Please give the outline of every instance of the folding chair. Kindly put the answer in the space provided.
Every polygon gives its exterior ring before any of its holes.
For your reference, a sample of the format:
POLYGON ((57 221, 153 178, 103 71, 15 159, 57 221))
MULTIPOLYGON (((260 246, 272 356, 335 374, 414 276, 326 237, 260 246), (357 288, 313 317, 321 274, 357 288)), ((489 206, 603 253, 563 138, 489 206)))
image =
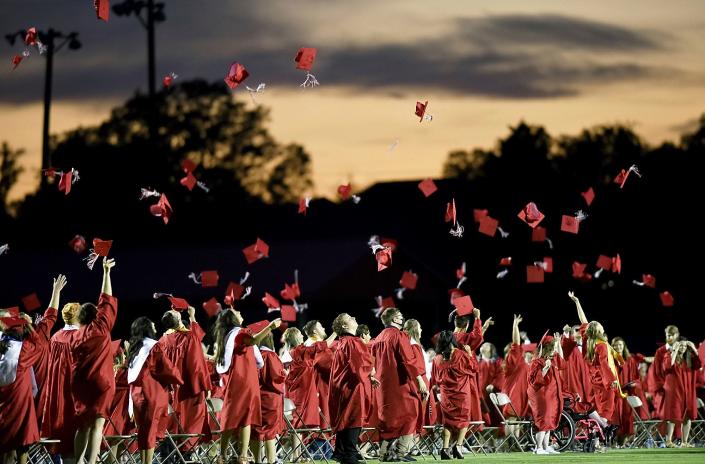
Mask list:
POLYGON ((494 407, 501 419, 502 423, 505 427, 505 438, 496 446, 495 451, 499 452, 506 443, 509 447, 508 451, 511 451, 513 445, 517 446, 521 452, 525 452, 531 444, 530 436, 531 432, 531 421, 522 419, 515 409, 509 397, 506 393, 499 392, 495 393, 494 392, 489 395, 494 407), (501 410, 504 406, 510 408, 512 415, 520 419, 507 419, 501 410), (518 437, 512 430, 518 430, 518 437), (512 433, 507 432, 509 427, 512 433))
MULTIPOLYGON (((119 463, 138 464, 134 454, 129 450, 137 439, 137 435, 134 433, 125 435, 103 435, 102 440, 103 445, 106 449, 100 451, 98 455, 98 461, 102 464, 115 464, 119 463), (113 456, 113 447, 116 447, 118 454, 113 456)), ((111 418, 110 417, 105 420, 104 431, 109 423, 115 428, 111 418)))
POLYGON ((31 464, 53 464, 52 458, 48 451, 47 447, 53 445, 60 443, 60 440, 56 439, 40 439, 40 441, 30 446, 28 453, 28 462, 31 464))
POLYGON ((689 442, 696 444, 701 444, 705 442, 705 404, 702 399, 698 398, 698 418, 694 420, 691 420, 691 427, 690 431, 689 442))
POLYGON ((486 442, 480 429, 485 425, 485 421, 470 421, 468 427, 464 442, 464 446, 475 456, 479 453, 475 452, 478 451, 487 456, 486 442))
POLYGON ((440 459, 437 455, 442 448, 443 442, 443 425, 438 425, 423 426, 423 428, 426 433, 419 436, 419 443, 418 447, 424 456, 429 455, 435 459, 440 459))
POLYGON ((655 443, 664 441, 663 436, 659 433, 658 427, 662 421, 658 420, 654 420, 650 419, 646 420, 641 419, 637 409, 644 406, 639 396, 627 396, 627 402, 632 410, 632 414, 634 421, 634 438, 629 445, 629 448, 643 447, 647 440, 651 439, 655 443))
MULTIPOLYGON (((220 454, 220 446, 222 439, 222 427, 218 418, 218 413, 222 411, 223 404, 223 400, 219 398, 206 398, 207 411, 215 427, 211 429, 212 442, 202 445, 197 456, 199 461, 203 463, 215 462, 220 454)), ((237 456, 238 452, 232 440, 228 445, 228 454, 237 456)))
POLYGON ((285 436, 279 437, 278 444, 283 452, 283 460, 294 462, 302 457, 314 461, 314 454, 318 455, 327 463, 329 462, 325 455, 325 451, 315 439, 323 433, 321 427, 307 427, 297 428, 292 424, 295 422, 302 422, 300 415, 297 412, 295 404, 290 399, 285 397, 284 400, 284 421, 287 429, 286 438, 290 439, 290 446, 286 448, 285 436), (315 446, 315 450, 313 454, 309 451, 309 442, 315 446))
POLYGON ((194 438, 203 438, 202 434, 185 433, 180 420, 170 404, 168 406, 168 414, 171 420, 177 424, 178 433, 171 433, 168 429, 164 431, 166 436, 160 442, 160 448, 163 453, 155 453, 155 460, 160 464, 164 463, 175 464, 191 464, 201 462, 197 453, 194 454, 196 446, 187 450, 186 448, 190 440, 194 438), (186 460, 188 454, 191 459, 186 460))

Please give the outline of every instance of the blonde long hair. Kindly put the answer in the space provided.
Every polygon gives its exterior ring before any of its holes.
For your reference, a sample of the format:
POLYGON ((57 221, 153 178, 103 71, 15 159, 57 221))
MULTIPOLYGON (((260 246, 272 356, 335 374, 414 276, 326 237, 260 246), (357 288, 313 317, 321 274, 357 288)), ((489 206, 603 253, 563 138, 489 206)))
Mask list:
POLYGON ((587 356, 588 360, 592 362, 594 360, 595 350, 596 345, 598 341, 608 342, 608 340, 604 333, 600 334, 598 332, 598 328, 599 322, 595 321, 591 321, 588 325, 585 335, 587 344, 587 356))

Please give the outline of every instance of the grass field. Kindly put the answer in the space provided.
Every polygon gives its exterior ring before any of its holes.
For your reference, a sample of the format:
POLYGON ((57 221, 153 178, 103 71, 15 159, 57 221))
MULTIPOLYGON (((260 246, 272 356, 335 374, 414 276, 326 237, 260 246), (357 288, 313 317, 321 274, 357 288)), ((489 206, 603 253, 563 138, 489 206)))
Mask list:
MULTIPOLYGON (((605 453, 564 453, 560 455, 544 456, 538 456, 528 453, 501 453, 484 456, 469 456, 462 460, 443 461, 443 463, 479 463, 495 464, 512 463, 533 463, 574 462, 584 464, 602 464, 606 463, 623 464, 631 463, 648 464, 663 464, 667 463, 682 464, 705 464, 705 448, 696 448, 692 449, 647 449, 625 450, 612 450, 605 453)), ((430 458, 424 459, 417 459, 419 463, 437 462, 430 458)), ((367 461, 376 463, 378 461, 367 461)))

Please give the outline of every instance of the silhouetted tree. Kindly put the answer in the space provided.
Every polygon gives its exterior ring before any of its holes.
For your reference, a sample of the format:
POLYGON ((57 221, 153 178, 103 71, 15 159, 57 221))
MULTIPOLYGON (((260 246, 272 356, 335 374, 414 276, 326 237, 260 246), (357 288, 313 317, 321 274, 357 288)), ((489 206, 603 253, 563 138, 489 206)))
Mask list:
POLYGON ((443 166, 442 173, 443 177, 448 177, 463 178, 471 180, 485 176, 485 166, 489 159, 496 157, 495 153, 477 148, 469 152, 465 150, 455 150, 449 153, 448 157, 443 166))
POLYGON ((24 169, 24 168, 18 165, 18 160, 25 152, 23 149, 13 150, 7 142, 2 142, 2 146, 0 148, 0 200, 3 205, 7 205, 7 201, 8 193, 17 181, 19 176, 24 169))

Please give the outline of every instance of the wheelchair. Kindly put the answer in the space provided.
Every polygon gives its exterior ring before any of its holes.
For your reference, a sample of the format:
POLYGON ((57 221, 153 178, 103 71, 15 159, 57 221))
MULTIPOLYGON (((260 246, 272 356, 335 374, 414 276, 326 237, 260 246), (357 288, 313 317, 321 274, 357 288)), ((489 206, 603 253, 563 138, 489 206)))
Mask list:
MULTIPOLYGON (((579 401, 574 397, 570 397, 564 397, 564 407, 557 428, 551 432, 550 439, 551 445, 557 450, 561 452, 565 451, 594 452, 598 449, 600 440, 605 442, 605 436, 600 425, 593 419, 588 416, 594 410, 591 405, 579 401)), ((538 430, 532 425, 531 441, 535 446, 535 434, 538 430)))

